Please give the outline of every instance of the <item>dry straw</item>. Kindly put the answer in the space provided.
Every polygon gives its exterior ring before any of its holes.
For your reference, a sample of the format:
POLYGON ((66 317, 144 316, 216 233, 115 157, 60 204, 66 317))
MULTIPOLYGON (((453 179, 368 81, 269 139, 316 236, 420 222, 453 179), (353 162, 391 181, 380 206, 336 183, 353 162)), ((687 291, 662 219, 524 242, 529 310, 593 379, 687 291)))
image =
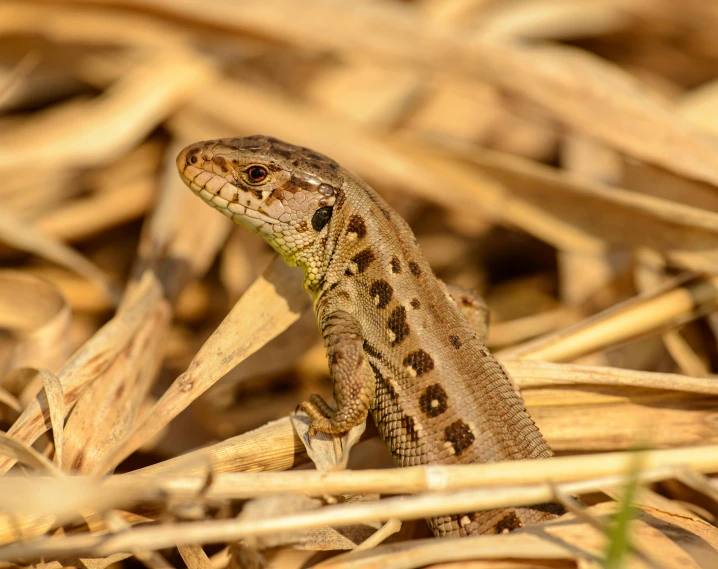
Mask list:
POLYGON ((357 2, 318 0, 169 1, 3 0, 0 4, 0 340, 0 554, 3 566, 104 567, 138 561, 151 568, 298 567, 407 567, 470 562, 476 568, 601 567, 608 548, 606 533, 632 468, 637 444, 652 449, 640 453, 635 519, 629 525, 624 567, 718 567, 717 497, 718 445, 715 306, 718 295, 718 88, 718 10, 705 0, 432 0, 357 2), (493 313, 490 342, 559 459, 543 462, 394 469, 373 427, 340 440, 319 436, 306 448, 306 424, 289 416, 312 392, 330 396, 326 360, 300 274, 273 257, 260 240, 235 228, 188 192, 174 171, 174 157, 190 141, 260 132, 325 152, 372 184, 410 222, 432 266, 443 279, 484 292, 493 313), (427 515, 561 499, 571 505, 569 495, 581 496, 584 505, 551 525, 448 543, 425 539, 427 515))

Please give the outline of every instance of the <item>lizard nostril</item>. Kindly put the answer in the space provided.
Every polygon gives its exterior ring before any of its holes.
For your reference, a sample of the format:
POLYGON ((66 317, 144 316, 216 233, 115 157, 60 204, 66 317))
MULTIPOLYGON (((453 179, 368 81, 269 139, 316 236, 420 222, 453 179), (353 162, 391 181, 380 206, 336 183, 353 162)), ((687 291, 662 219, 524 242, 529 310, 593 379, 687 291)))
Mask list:
POLYGON ((195 164, 197 161, 197 157, 193 155, 194 156, 189 157, 188 161, 190 162, 188 163, 195 164))

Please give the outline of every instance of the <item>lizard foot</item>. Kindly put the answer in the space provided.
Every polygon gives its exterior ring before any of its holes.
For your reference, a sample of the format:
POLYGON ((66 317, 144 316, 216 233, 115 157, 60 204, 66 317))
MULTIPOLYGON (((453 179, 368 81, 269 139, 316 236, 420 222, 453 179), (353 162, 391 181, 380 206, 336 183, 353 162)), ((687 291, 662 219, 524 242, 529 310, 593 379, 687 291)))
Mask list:
POLYGON ((356 424, 360 423, 363 418, 358 421, 344 413, 338 413, 318 395, 311 395, 310 401, 301 403, 298 407, 305 412, 311 419, 311 425, 309 429, 309 434, 313 436, 318 432, 330 434, 340 434, 345 433, 352 429, 356 424))

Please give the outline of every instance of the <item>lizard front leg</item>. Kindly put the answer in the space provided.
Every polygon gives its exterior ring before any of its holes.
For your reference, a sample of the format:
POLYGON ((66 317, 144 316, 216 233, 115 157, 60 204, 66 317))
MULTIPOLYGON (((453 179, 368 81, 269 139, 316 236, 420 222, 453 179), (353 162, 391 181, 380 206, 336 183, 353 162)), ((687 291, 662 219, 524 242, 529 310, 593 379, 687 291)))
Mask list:
POLYGON ((363 353, 363 337, 361 327, 352 315, 344 311, 336 311, 321 319, 320 324, 325 343, 337 408, 335 412, 319 395, 313 395, 308 402, 304 402, 300 406, 312 420, 310 431, 313 435, 318 431, 331 434, 337 434, 347 432, 356 425, 364 421, 373 402, 375 393, 375 380, 363 353))

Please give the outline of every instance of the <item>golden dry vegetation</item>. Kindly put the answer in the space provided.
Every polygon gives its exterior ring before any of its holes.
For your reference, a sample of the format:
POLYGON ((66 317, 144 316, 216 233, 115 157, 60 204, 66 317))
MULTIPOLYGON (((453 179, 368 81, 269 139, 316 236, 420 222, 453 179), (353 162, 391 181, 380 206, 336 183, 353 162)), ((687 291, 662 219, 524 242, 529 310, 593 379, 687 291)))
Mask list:
POLYGON ((0 429, 0 561, 4 566, 77 567, 304 568, 459 566, 485 569, 718 568, 718 439, 718 318, 718 4, 709 0, 341 0, 79 1, 0 0, 0 429), (300 275, 280 263, 257 237, 236 228, 189 192, 175 173, 174 158, 181 147, 197 140, 256 133, 271 135, 324 152, 369 181, 410 223, 437 274, 446 281, 475 288, 486 296, 494 318, 488 342, 515 380, 537 422, 559 457, 551 461, 397 470, 371 426, 358 442, 319 435, 306 450, 306 424, 289 416, 312 392, 330 396, 327 366, 300 275), (426 515, 549 501, 564 501, 572 513, 548 526, 450 542, 427 538, 426 515), (611 553, 626 535, 610 531, 631 471, 640 479, 625 555, 611 553))

